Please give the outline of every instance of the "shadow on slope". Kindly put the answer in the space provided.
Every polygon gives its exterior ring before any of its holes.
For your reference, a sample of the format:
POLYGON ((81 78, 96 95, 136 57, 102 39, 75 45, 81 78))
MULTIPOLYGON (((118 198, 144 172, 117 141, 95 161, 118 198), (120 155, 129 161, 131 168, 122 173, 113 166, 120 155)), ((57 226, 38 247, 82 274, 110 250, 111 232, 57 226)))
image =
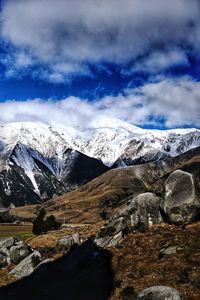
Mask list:
POLYGON ((41 266, 32 274, 28 277, 0 289, 0 299, 7 300, 47 300, 45 299, 52 300, 58 299, 67 300, 77 300, 81 299, 94 300, 105 300, 109 298, 113 288, 113 277, 111 265, 111 254, 106 250, 101 249, 94 244, 91 240, 88 240, 69 254, 61 258, 54 262, 48 263, 41 266))

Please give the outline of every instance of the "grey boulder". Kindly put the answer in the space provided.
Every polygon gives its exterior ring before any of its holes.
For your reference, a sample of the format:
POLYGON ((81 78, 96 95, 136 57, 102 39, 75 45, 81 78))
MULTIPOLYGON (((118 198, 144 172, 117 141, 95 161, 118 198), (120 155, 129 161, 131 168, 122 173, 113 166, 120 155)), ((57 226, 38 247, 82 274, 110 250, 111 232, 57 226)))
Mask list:
POLYGON ((144 228, 148 229, 151 225, 160 223, 162 222, 162 218, 160 214, 160 203, 161 199, 154 194, 149 192, 145 193, 143 193, 139 195, 134 198, 133 199, 130 204, 130 208, 133 210, 133 214, 131 216, 131 226, 136 228, 139 224, 143 224, 144 228))
POLYGON ((6 237, 4 238, 0 238, 0 248, 8 248, 12 246, 12 244, 13 246, 16 240, 16 238, 10 237, 6 237))
POLYGON ((134 230, 148 229, 151 225, 161 223, 162 219, 160 212, 160 203, 161 199, 152 193, 143 193, 129 200, 126 205, 122 207, 119 211, 110 221, 106 226, 102 228, 97 237, 95 241, 99 246, 104 247, 109 247, 114 246, 122 241, 123 238, 127 231, 134 230))
POLYGON ((185 172, 181 170, 176 170, 168 177, 164 184, 164 197, 161 203, 161 207, 169 221, 176 224, 187 224, 192 222, 199 216, 200 212, 200 200, 197 189, 197 184, 192 174, 185 172))
POLYGON ((0 268, 5 267, 6 266, 8 262, 7 261, 7 256, 5 254, 1 253, 0 254, 0 268))
POLYGON ((181 296, 179 292, 176 290, 172 288, 164 286, 153 286, 142 291, 139 295, 139 300, 177 300, 181 300, 181 296))
POLYGON ((122 241, 124 233, 123 235, 123 231, 124 231, 126 225, 123 217, 119 217, 115 219, 114 219, 106 226, 101 228, 101 229, 95 241, 98 246, 105 247, 111 247, 116 245, 122 241))
POLYGON ((10 250, 10 262, 14 264, 20 263, 19 262, 30 254, 30 252, 29 248, 23 241, 19 241, 20 242, 16 243, 16 245, 11 247, 10 250))
POLYGON ((70 250, 73 245, 78 244, 78 246, 81 242, 79 234, 78 233, 71 236, 67 236, 63 237, 57 241, 56 247, 57 245, 58 250, 62 251, 66 253, 70 250))
POLYGON ((10 264, 17 264, 23 259, 29 255, 32 251, 30 247, 23 242, 16 238, 12 237, 7 237, 9 238, 4 238, 0 239, 0 268, 10 264))
POLYGON ((20 262, 20 263, 8 274, 17 278, 21 278, 25 277, 29 275, 34 271, 41 261, 41 255, 38 251, 34 251, 34 252, 20 262))

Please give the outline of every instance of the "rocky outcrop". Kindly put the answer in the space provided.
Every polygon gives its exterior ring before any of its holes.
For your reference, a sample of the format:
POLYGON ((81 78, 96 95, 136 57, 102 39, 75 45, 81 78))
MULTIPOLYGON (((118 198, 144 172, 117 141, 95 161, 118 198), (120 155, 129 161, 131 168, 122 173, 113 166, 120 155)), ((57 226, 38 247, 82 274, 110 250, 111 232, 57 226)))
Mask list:
POLYGON ((176 170, 168 177, 164 184, 164 196, 161 205, 161 207, 165 214, 168 220, 173 223, 180 224, 187 224, 193 222, 200 214, 200 200, 199 193, 197 188, 197 184, 192 174, 185 172, 181 170, 176 170))
POLYGON ((103 247, 109 247, 114 246, 121 241, 126 233, 131 230, 145 230, 149 228, 153 224, 157 224, 163 221, 160 214, 160 198, 155 195, 156 194, 150 193, 143 193, 129 200, 126 205, 121 208, 118 213, 111 220, 106 226, 102 228, 96 240, 97 244, 103 247))
POLYGON ((9 238, 1 238, 0 241, 0 267, 4 267, 10 264, 16 264, 18 263, 26 257, 32 252, 31 248, 22 241, 19 240, 19 239, 11 237, 7 237, 9 238))
POLYGON ((9 274, 13 276, 18 278, 22 278, 27 276, 31 274, 35 269, 41 261, 41 256, 39 252, 38 251, 34 251, 34 252, 20 262, 9 274))
POLYGON ((2 155, 0 151, 0 202, 4 207, 8 207, 12 201, 17 206, 23 206, 23 205, 40 203, 53 198, 71 190, 80 185, 82 185, 109 170, 110 168, 106 166, 99 160, 87 156, 75 150, 70 149, 63 145, 61 156, 58 157, 58 155, 54 148, 49 150, 48 157, 38 150, 22 143, 17 143, 13 148, 11 152, 7 153, 7 159, 2 161, 2 155))
POLYGON ((172 288, 164 286, 154 286, 144 290, 139 294, 138 299, 139 300, 166 300, 164 299, 171 300, 180 300, 182 299, 180 293, 176 290, 172 288))
POLYGON ((81 242, 79 234, 78 233, 71 236, 67 236, 63 237, 57 241, 57 249, 65 253, 68 253, 66 252, 70 251, 71 247, 75 245, 79 245, 81 242))

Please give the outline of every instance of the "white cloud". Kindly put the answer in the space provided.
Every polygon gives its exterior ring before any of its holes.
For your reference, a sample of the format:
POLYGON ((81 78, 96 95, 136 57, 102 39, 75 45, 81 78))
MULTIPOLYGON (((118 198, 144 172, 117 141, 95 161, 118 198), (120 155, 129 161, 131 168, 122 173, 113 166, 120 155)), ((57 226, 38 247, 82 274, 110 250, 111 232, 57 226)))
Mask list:
POLYGON ((152 75, 154 75, 166 70, 170 68, 171 67, 180 65, 183 66, 189 66, 187 55, 183 50, 178 49, 172 49, 168 50, 162 51, 155 51, 144 58, 141 59, 134 63, 134 64, 131 68, 122 70, 121 73, 125 75, 128 74, 128 75, 133 74, 136 72, 146 72, 152 75))
POLYGON ((165 80, 155 83, 150 83, 139 88, 126 90, 123 95, 105 97, 97 101, 89 101, 73 97, 69 97, 56 102, 52 100, 45 101, 40 99, 21 101, 8 101, 4 103, 0 103, 0 122, 29 121, 37 121, 54 124, 59 123, 66 126, 79 127, 95 127, 104 122, 116 118, 139 126, 150 125, 158 125, 157 119, 162 118, 165 120, 165 127, 195 126, 200 128, 200 83, 185 77, 176 80, 165 80))
POLYGON ((47 68, 50 77, 54 77, 58 80, 63 80, 65 74, 70 74, 74 72, 88 72, 86 67, 87 63, 112 62, 120 64, 124 64, 142 56, 149 55, 149 60, 144 62, 143 67, 159 69, 186 59, 180 47, 191 47, 199 50, 200 38, 199 0, 125 0, 121 1, 111 0, 17 0, 6 0, 3 5, 1 16, 1 36, 15 47, 15 68, 20 68, 26 65, 41 63, 47 68), (151 54, 156 49, 159 53, 160 58, 157 67, 156 56, 151 54))

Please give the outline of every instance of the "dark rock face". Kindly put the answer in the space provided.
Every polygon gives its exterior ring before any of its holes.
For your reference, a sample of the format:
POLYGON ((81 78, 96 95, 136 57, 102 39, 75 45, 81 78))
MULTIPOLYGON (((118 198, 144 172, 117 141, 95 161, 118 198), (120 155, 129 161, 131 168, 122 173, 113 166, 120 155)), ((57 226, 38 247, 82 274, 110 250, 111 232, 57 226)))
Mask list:
POLYGON ((168 177, 164 184, 165 189, 164 193, 164 197, 161 204, 161 207, 166 215, 170 222, 180 224, 187 224, 193 222, 200 214, 200 199, 198 193, 198 189, 197 189, 195 180, 192 174, 180 170, 176 170, 168 177))
POLYGON ((72 149, 67 149, 63 154, 62 160, 56 156, 48 158, 45 157, 37 151, 32 149, 25 145, 17 144, 8 159, 5 163, 6 165, 0 173, 0 202, 4 207, 8 207, 12 203, 16 206, 21 206, 29 204, 41 203, 49 199, 53 198, 73 189, 78 186, 88 182, 98 176, 109 170, 101 161, 91 158, 72 149))
POLYGON ((148 288, 143 291, 139 294, 139 300, 166 300, 164 299, 171 300, 180 300, 182 299, 181 296, 178 291, 172 288, 164 286, 155 286, 148 288))
MULTIPOLYGON (((76 150, 77 156, 75 162, 74 160, 73 168, 71 168, 69 173, 64 180, 64 183, 67 183, 67 186, 77 186, 82 185, 101 175, 109 170, 110 170, 110 168, 104 165, 101 161, 87 156, 77 151, 76 150)), ((70 151, 74 151, 72 150, 70 149, 70 151)))
POLYGON ((34 192, 34 189, 32 184, 30 180, 26 175, 23 170, 23 169, 16 165, 13 165, 11 169, 7 170, 9 171, 3 170, 0 174, 0 201, 3 205, 3 206, 7 207, 12 203, 16 206, 24 205, 26 204, 41 203, 40 197, 34 192), (7 190, 7 185, 9 185, 9 190, 7 190))
POLYGON ((107 300, 112 292, 113 284, 113 276, 110 263, 110 254, 105 250, 98 248, 92 241, 88 240, 71 253, 57 260, 57 261, 41 265, 35 272, 28 277, 0 289, 0 299, 7 300, 33 300, 53 300, 57 299, 76 300, 81 300, 85 299, 90 300, 107 300))

